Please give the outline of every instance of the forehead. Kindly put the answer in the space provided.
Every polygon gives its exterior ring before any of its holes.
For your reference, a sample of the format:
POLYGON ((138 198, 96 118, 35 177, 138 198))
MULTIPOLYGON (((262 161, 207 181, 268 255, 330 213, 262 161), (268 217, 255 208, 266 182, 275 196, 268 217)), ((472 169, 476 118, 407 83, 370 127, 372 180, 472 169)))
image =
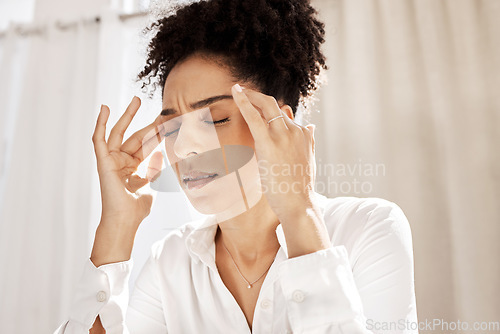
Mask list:
POLYGON ((213 61, 198 55, 193 55, 175 66, 171 71, 166 79, 163 92, 163 106, 166 107, 183 102, 187 104, 197 100, 224 93, 230 93, 231 87, 235 82, 228 69, 213 61))

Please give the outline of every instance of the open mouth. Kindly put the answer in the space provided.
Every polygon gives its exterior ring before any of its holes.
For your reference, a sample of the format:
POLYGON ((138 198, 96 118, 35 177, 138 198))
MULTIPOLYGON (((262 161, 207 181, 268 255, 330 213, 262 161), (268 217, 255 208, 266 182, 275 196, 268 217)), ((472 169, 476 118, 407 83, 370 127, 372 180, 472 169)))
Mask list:
POLYGON ((199 175, 187 175, 182 177, 182 181, 187 189, 191 190, 192 189, 199 189, 201 188, 215 179, 218 175, 217 173, 210 174, 206 173, 195 173, 199 175))

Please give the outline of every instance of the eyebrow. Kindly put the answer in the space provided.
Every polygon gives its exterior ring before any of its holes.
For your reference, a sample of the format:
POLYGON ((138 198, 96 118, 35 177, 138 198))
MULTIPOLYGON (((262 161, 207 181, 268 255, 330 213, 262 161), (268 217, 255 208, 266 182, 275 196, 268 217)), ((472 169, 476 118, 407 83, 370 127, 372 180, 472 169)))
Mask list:
MULTIPOLYGON (((202 108, 212 104, 219 101, 233 98, 232 95, 216 95, 218 96, 213 96, 190 104, 190 108, 194 110, 202 108)), ((166 108, 161 111, 160 115, 165 116, 171 115, 177 113, 176 109, 170 108, 166 108)))

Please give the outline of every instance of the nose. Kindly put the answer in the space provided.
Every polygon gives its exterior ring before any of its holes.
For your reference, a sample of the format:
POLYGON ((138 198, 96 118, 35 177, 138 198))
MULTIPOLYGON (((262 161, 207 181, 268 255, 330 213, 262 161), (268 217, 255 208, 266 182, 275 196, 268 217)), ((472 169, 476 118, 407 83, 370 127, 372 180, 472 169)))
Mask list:
POLYGON ((220 147, 219 137, 207 109, 202 109, 184 113, 175 120, 178 130, 173 140, 166 141, 167 149, 175 155, 172 162, 185 159, 195 154, 203 153, 220 147))
POLYGON ((205 138, 207 134, 203 130, 200 124, 200 122, 193 117, 184 117, 183 121, 179 128, 173 147, 173 150, 176 156, 180 159, 184 159, 195 154, 199 154, 203 152, 208 150, 207 144, 211 141, 209 138, 205 138))
POLYGON ((191 125, 189 121, 183 121, 182 125, 179 128, 173 147, 174 152, 176 156, 180 159, 184 159, 194 154, 199 154, 202 150, 199 139, 196 135, 196 129, 191 125))

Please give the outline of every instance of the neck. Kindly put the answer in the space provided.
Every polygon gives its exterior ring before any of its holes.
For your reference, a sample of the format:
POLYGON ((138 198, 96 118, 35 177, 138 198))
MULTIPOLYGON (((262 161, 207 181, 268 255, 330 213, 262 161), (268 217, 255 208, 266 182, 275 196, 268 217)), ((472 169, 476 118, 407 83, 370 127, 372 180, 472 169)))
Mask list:
POLYGON ((276 234, 276 229, 279 223, 278 218, 269 206, 264 195, 259 202, 247 211, 237 216, 219 223, 219 227, 216 236, 216 242, 222 242, 227 248, 235 260, 250 264, 257 262, 264 257, 268 257, 270 254, 275 255, 280 246, 276 234))

